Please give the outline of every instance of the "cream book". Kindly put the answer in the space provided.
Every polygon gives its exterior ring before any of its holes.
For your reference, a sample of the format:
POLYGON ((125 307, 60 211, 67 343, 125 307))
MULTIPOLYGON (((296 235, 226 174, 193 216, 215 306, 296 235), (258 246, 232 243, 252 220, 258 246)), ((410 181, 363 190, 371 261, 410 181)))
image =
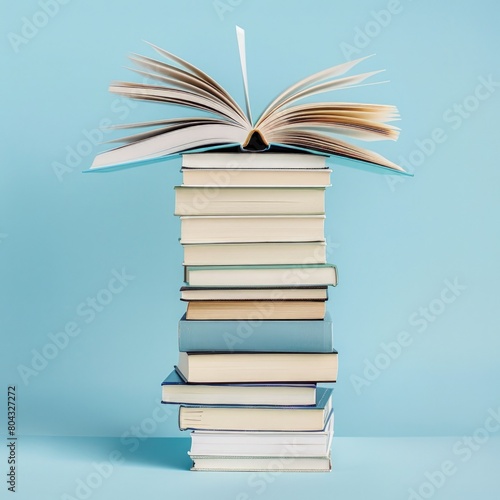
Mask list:
POLYGON ((183 264, 187 266, 202 265, 221 265, 298 264, 326 264, 326 241, 312 241, 310 242, 245 243, 191 244, 183 243, 184 259, 183 264))
POLYGON ((325 210, 325 187, 277 187, 273 186, 247 187, 224 187, 211 190, 205 187, 185 186, 175 186, 175 215, 181 216, 188 215, 293 215, 323 215, 325 210))
POLYGON ((314 382, 336 382, 338 367, 338 360, 337 351, 329 353, 248 353, 244 352, 228 353, 206 353, 180 352, 177 368, 179 372, 188 383, 242 383, 253 382, 260 383, 287 382, 299 383, 314 382))
MULTIPOLYGON (((183 186, 224 187, 240 187, 247 186, 252 187, 261 186, 290 187, 326 187, 330 185, 330 180, 331 170, 326 168, 305 170, 307 169, 256 169, 252 170, 246 169, 236 169, 208 168, 204 169, 200 168, 182 168, 183 186)), ((206 153, 205 158, 214 154, 212 153, 206 153)), ((270 155, 259 155, 267 157, 270 155)))
POLYGON ((325 429, 332 412, 332 388, 318 387, 316 393, 316 404, 312 406, 242 406, 220 405, 215 406, 195 405, 181 405, 179 413, 179 427, 182 431, 186 429, 199 430, 217 430, 274 431, 321 431, 325 429))
POLYGON ((325 215, 275 215, 217 216, 181 216, 181 244, 206 243, 232 243, 275 242, 303 242, 324 241, 325 237, 324 230, 325 215))

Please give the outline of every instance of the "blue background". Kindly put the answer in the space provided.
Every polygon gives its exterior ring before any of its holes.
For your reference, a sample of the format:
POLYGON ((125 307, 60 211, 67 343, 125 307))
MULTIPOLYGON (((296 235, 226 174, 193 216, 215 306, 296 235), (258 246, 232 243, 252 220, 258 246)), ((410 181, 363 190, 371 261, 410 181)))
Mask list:
MULTIPOLYGON (((124 101, 106 92, 112 79, 139 79, 126 69, 128 53, 155 54, 142 40, 150 41, 204 69, 244 104, 234 28, 237 23, 246 30, 250 96, 254 117, 282 89, 307 75, 349 59, 376 53, 360 70, 387 69, 380 79, 391 83, 332 94, 331 99, 396 104, 400 110, 402 132, 398 142, 367 144, 397 162, 409 163, 414 178, 386 176, 345 161, 332 160, 332 188, 327 191, 327 233, 331 261, 339 267, 340 285, 330 293, 329 307, 335 324, 335 343, 340 355, 339 381, 335 390, 336 436, 373 438, 471 435, 482 425, 489 411, 499 407, 498 381, 500 377, 498 319, 500 173, 497 117, 500 112, 498 3, 493 1, 452 3, 403 0, 328 1, 200 0, 168 1, 71 1, 59 6, 45 25, 26 34, 26 19, 43 24, 42 3, 27 0, 5 6, 1 19, 3 75, 0 84, 2 98, 0 196, 0 312, 3 344, 0 372, 4 386, 16 384, 18 396, 18 433, 27 436, 81 436, 122 437, 140 426, 147 437, 178 436, 176 413, 159 414, 160 383, 177 359, 177 322, 183 311, 178 292, 182 280, 179 223, 173 215, 174 185, 181 183, 180 158, 114 174, 82 175, 101 147, 88 141, 112 136, 95 131, 104 120, 119 124, 186 114, 180 109, 124 101), (40 368, 23 378, 20 373, 70 321, 81 331, 40 368), (83 313, 87 299, 102 294, 116 270, 131 277, 125 288, 94 316, 83 313), (405 330, 413 341, 371 379, 365 368, 386 358, 380 353, 405 330), (448 279, 463 286, 453 303, 445 304, 439 299, 448 279), (433 319, 424 319, 422 308, 434 310, 433 319)), ((6 414, 6 398, 1 398, 0 411, 6 414)))

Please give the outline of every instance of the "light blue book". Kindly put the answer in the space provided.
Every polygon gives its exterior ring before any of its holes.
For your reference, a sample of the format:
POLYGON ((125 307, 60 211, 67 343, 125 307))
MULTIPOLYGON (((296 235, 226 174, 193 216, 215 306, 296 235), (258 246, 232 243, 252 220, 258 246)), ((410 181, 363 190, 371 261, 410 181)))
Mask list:
POLYGON ((186 320, 184 315, 179 322, 178 332, 179 338, 179 351, 184 352, 281 352, 314 353, 329 353, 334 352, 332 322, 328 311, 324 320, 291 320, 243 321, 213 320, 209 321, 201 320, 186 320))

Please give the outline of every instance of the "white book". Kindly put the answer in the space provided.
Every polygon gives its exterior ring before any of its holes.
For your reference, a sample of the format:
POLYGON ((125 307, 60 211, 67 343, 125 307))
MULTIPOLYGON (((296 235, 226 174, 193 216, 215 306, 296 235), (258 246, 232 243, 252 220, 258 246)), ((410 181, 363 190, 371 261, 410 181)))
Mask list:
POLYGON ((331 470, 331 461, 330 456, 314 457, 234 457, 212 456, 191 456, 193 463, 192 471, 233 471, 248 472, 252 471, 273 472, 327 472, 331 470))
POLYGON ((329 455, 332 441, 334 416, 332 412, 325 430, 308 432, 251 432, 245 431, 241 432, 235 431, 230 432, 208 431, 192 431, 191 436, 191 449, 189 454, 195 456, 232 456, 249 457, 254 456, 261 457, 284 456, 298 457, 325 456, 329 455))

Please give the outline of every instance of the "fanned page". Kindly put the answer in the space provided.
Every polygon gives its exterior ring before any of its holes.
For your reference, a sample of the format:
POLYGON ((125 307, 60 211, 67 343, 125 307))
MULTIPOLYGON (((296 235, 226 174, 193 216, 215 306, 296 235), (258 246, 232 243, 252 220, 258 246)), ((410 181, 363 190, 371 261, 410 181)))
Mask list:
POLYGON ((110 87, 111 92, 133 99, 179 106, 201 111, 207 115, 147 122, 114 127, 118 129, 143 129, 111 142, 121 142, 122 146, 97 155, 90 170, 113 170, 161 160, 167 156, 202 148, 206 150, 239 144, 242 150, 259 151, 271 146, 328 155, 338 155, 404 172, 401 167, 378 154, 345 141, 341 137, 364 141, 397 140, 400 130, 389 123, 399 118, 397 108, 391 105, 333 102, 297 104, 300 100, 323 93, 374 84, 364 82, 380 72, 376 71, 348 76, 344 75, 367 58, 349 61, 316 73, 295 83, 282 92, 268 105, 254 126, 251 119, 246 62, 244 31, 237 26, 238 45, 245 97, 246 113, 217 81, 192 64, 154 45, 149 45, 169 63, 138 55, 131 56, 131 60, 138 68, 132 70, 155 83, 114 82, 110 87))
POLYGON ((241 144, 247 135, 245 129, 225 124, 205 124, 174 130, 168 133, 168 140, 162 134, 145 139, 100 154, 95 158, 92 168, 113 168, 117 166, 125 167, 138 162, 150 161, 186 150, 222 143, 227 144, 241 144))

